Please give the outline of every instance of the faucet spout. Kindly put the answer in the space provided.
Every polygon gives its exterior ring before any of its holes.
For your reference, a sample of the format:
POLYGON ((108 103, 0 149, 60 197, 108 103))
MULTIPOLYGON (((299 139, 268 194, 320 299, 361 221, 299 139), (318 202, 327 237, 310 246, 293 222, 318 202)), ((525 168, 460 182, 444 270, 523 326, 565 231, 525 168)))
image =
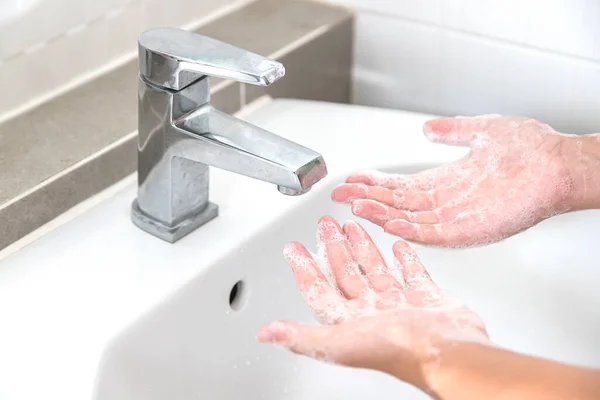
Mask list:
POLYGON ((138 121, 138 194, 132 206, 132 221, 141 229, 164 240, 173 243, 218 215, 218 206, 209 201, 209 167, 212 166, 277 185, 280 192, 287 195, 297 195, 305 193, 328 173, 325 162, 319 153, 251 124, 217 110, 210 104, 210 76, 234 79, 247 84, 266 86, 281 78, 286 71, 282 64, 213 39, 178 29, 160 28, 144 32, 139 38, 138 121))
POLYGON ((274 184, 296 192, 306 192, 316 183, 328 174, 325 162, 320 154, 312 150, 259 127, 217 110, 209 104, 205 105, 175 121, 174 125, 184 138, 174 149, 174 153, 185 158, 274 184))

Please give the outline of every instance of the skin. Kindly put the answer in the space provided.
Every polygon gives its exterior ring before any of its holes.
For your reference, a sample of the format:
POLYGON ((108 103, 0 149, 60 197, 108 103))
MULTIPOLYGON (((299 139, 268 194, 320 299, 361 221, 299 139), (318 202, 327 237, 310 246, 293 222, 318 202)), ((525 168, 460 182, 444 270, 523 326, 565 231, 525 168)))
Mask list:
MULTIPOLYGON (((396 266, 386 265, 378 249, 360 225, 349 221, 342 229, 332 217, 324 217, 319 221, 318 240, 334 278, 333 286, 301 243, 290 243, 284 252, 305 298, 323 325, 306 325, 288 321, 276 321, 262 327, 258 333, 258 341, 282 344, 295 353, 352 367, 373 369, 392 375, 423 390, 434 398, 448 400, 513 399, 597 399, 600 394, 600 370, 573 366, 504 350, 492 344, 480 319, 463 304, 435 285, 411 247, 402 240, 393 245, 396 266)), ((470 118, 444 118, 426 122, 424 133, 433 142, 472 147, 469 154, 455 163, 412 175, 399 175, 370 171, 351 176, 331 194, 334 201, 351 203, 353 213, 383 227, 385 231, 409 240, 429 245, 450 246, 473 246, 495 242, 522 231, 556 214, 600 207, 600 135, 565 135, 533 119, 489 115, 470 118)))
POLYGON ((323 217, 318 224, 318 240, 334 278, 333 284, 328 281, 321 268, 302 244, 294 242, 287 245, 284 252, 306 301, 320 321, 321 325, 309 325, 288 321, 274 321, 260 328, 257 337, 260 342, 279 344, 298 354, 351 367, 372 369, 389 374, 422 390, 437 399, 459 400, 502 399, 597 399, 600 392, 600 371, 571 366, 511 352, 495 347, 491 342, 480 318, 454 297, 442 290, 434 283, 412 248, 404 241, 397 241, 392 248, 396 265, 387 265, 376 246, 361 226, 355 222, 348 222, 342 227, 331 217, 323 217))
POLYGON ((286 346, 293 352, 354 367, 375 369, 394 375, 426 390, 425 372, 426 366, 437 359, 438 345, 446 340, 461 340, 482 343, 490 343, 482 321, 462 303, 435 285, 412 248, 405 242, 399 241, 392 247, 397 266, 388 266, 378 249, 364 229, 357 222, 348 222, 342 228, 333 217, 322 217, 318 224, 318 242, 323 247, 335 281, 334 285, 330 284, 314 259, 302 244, 294 242, 287 245, 284 254, 294 273, 300 289, 309 305, 322 324, 315 326, 304 325, 288 321, 277 321, 262 328, 257 335, 261 342, 276 342, 286 346))
POLYGON ((549 126, 533 119, 492 115, 475 117, 442 118, 429 121, 424 125, 424 133, 429 140, 438 143, 471 147, 471 151, 463 158, 453 163, 411 175, 386 174, 376 171, 369 171, 349 176, 346 181, 332 192, 333 201, 351 204, 353 213, 382 227, 387 232, 413 242, 429 245, 452 247, 476 246, 496 242, 520 232, 554 215, 572 211, 600 207, 600 183, 596 172, 600 170, 600 135, 569 135, 557 132, 549 126))

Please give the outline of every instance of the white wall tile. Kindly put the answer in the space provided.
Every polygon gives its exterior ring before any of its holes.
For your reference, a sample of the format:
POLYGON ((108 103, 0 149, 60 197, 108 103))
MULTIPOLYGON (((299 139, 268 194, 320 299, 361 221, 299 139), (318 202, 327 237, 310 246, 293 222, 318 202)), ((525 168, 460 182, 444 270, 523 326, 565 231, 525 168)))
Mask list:
POLYGON ((376 106, 428 112, 445 115, 497 113, 529 116, 543 120, 562 130, 577 132, 600 132, 600 63, 580 59, 477 36, 411 22, 406 20, 361 12, 357 17, 353 95, 355 103, 376 106))
POLYGON ((600 60, 600 1, 594 0, 434 0, 328 0, 333 3, 341 4, 355 8, 360 11, 371 11, 391 16, 396 16, 439 25, 458 30, 523 44, 582 57, 600 60))
POLYGON ((424 22, 437 23, 441 23, 441 11, 442 7, 441 3, 445 0, 329 0, 329 2, 339 4, 361 10, 366 10, 376 12, 385 15, 393 15, 424 22))
POLYGON ((600 0, 446 0, 435 2, 368 0, 329 0, 357 7, 355 62, 353 89, 354 101, 360 104, 428 112, 444 115, 494 113, 526 115, 546 121, 558 129, 574 132, 600 132, 600 0), (428 6, 439 7, 440 19, 429 18, 428 6))
POLYGON ((398 108, 426 109, 434 105, 438 90, 440 53, 440 28, 418 24, 384 16, 365 13, 357 15, 356 24, 355 63, 353 95, 356 103, 398 108))
POLYGON ((73 81, 124 55, 135 51, 139 34, 144 30, 156 26, 181 26, 206 17, 223 8, 239 3, 244 0, 136 0, 105 0, 101 1, 61 0, 41 0, 38 9, 22 16, 18 23, 0 26, 0 54, 13 54, 0 63, 0 86, 7 95, 0 96, 0 117, 69 82, 73 81), (43 43, 44 39, 54 39, 47 44, 39 46, 29 53, 22 53, 23 49, 36 43, 43 43), (66 35, 59 35, 79 25, 84 21, 90 21, 85 27, 66 35), (55 20, 46 24, 40 10, 48 11, 44 18, 55 20))
POLYGON ((598 78, 593 76, 589 67, 592 63, 572 58, 500 43, 466 35, 449 33, 444 35, 441 58, 441 64, 443 71, 437 108, 439 112, 450 115, 496 113, 528 116, 540 119, 549 123, 558 129, 580 131, 600 131, 600 113, 591 114, 589 118, 582 118, 583 110, 591 108, 593 99, 591 95, 592 87, 584 87, 584 82, 593 83, 598 78), (579 87, 581 92, 575 92, 574 87, 579 87))
POLYGON ((0 61, 22 50, 62 35, 69 30, 88 23, 116 8, 123 6, 129 0, 104 0, 100 1, 86 0, 40 0, 30 9, 16 18, 6 22, 0 26, 0 61))
POLYGON ((597 44, 600 37, 600 2, 596 0, 479 0, 447 0, 442 3, 442 25, 478 35, 483 35, 576 56, 600 60, 600 54, 597 44))

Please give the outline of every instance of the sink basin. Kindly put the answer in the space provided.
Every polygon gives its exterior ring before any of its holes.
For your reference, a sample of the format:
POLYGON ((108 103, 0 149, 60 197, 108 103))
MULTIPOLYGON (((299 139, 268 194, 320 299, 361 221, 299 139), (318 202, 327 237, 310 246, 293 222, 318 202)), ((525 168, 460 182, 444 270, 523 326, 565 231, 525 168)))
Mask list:
MULTIPOLYGON (((427 399, 421 392, 386 375, 322 363, 255 341, 257 327, 274 319, 315 322, 282 255, 283 244, 296 239, 315 249, 316 220, 328 214, 341 220, 356 219, 345 206, 330 202, 330 190, 356 169, 374 168, 407 174, 457 159, 468 150, 430 144, 419 131, 429 115, 364 107, 293 100, 273 100, 243 118, 323 153, 331 174, 307 194, 296 198, 280 195, 274 186, 215 169, 211 169, 211 200, 220 205, 220 216, 173 245, 138 230, 130 221, 129 210, 135 194, 134 176, 123 182, 124 189, 1 262, 0 275, 0 399, 58 398, 63 399, 312 399, 427 399)), ((583 211, 556 217, 503 242, 481 248, 453 250, 415 246, 436 283, 463 300, 484 318, 493 341, 510 349, 579 365, 600 367, 600 277, 597 240, 600 235, 600 211, 583 211)), ((389 261, 394 238, 368 222, 361 220, 389 261)))
MULTIPOLYGON (((318 193, 234 249, 157 309, 139 321, 114 342, 100 378, 99 398, 162 399, 166 398, 237 399, 366 399, 376 393, 378 399, 425 399, 429 397, 385 375, 325 364, 256 342, 254 336, 259 326, 274 319, 287 319, 315 322, 298 291, 292 274, 280 252, 287 241, 298 240, 315 248, 315 225, 320 216, 330 214, 342 221, 354 218, 347 209, 328 200, 331 185, 321 187, 318 193)), ((600 282, 597 258, 593 256, 599 235, 600 212, 591 211, 557 217, 504 242, 482 248, 463 250, 434 249, 418 246, 418 252, 436 282, 464 300, 487 321, 490 335, 496 343, 515 350, 577 364, 600 367, 600 348, 597 344, 600 336, 600 296, 597 289, 600 282)), ((390 261, 391 247, 396 239, 372 224, 364 223, 366 227, 390 261)), ((396 172, 411 173, 430 166, 417 165, 396 169, 396 172)))

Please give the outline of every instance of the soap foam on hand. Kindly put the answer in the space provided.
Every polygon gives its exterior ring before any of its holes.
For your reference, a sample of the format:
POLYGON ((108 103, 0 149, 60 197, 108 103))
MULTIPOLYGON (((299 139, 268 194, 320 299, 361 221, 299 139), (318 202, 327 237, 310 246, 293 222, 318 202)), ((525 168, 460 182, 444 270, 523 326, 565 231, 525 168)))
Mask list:
POLYGON ((438 287, 431 279, 412 247, 405 242, 399 241, 393 247, 395 265, 387 265, 377 247, 364 229, 357 222, 347 222, 342 229, 332 217, 323 217, 318 224, 317 235, 318 249, 316 257, 301 244, 294 241, 285 247, 284 254, 293 271, 302 294, 322 325, 307 325, 290 321, 275 321, 265 325, 258 332, 259 341, 281 345, 295 353, 301 354, 323 361, 355 367, 373 369, 388 372, 385 368, 398 360, 434 365, 440 355, 438 343, 459 341, 490 343, 485 328, 480 318, 459 301, 438 287))
MULTIPOLYGON (((526 229, 552 216, 573 210, 593 194, 600 195, 600 185, 593 178, 593 171, 600 169, 600 160, 585 154, 578 136, 559 133, 547 125, 528 118, 485 115, 477 117, 442 118, 427 122, 424 127, 425 136, 433 142, 471 147, 471 151, 456 162, 410 175, 392 174, 369 170, 350 176, 332 192, 332 200, 352 204, 352 213, 383 227, 385 231, 407 240, 434 246, 457 247, 484 245, 502 240, 526 229)), ((586 135, 585 140, 600 139, 600 135, 586 135)))

